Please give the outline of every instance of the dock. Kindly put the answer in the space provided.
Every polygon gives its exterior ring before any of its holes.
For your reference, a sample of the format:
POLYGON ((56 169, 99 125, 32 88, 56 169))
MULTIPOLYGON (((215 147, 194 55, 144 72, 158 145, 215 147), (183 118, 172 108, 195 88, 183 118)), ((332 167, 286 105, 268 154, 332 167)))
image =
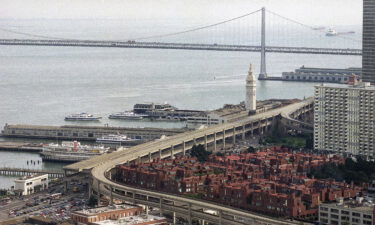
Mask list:
POLYGON ((37 153, 42 151, 43 150, 42 146, 43 148, 42 144, 35 143, 19 142, 14 142, 0 141, 0 151, 5 151, 24 152, 33 152, 37 153))
POLYGON ((12 125, 6 124, 1 134, 1 135, 5 137, 20 138, 28 138, 47 139, 60 141, 61 140, 93 141, 103 136, 113 134, 120 134, 125 135, 133 139, 140 139, 146 142, 152 140, 157 139, 163 136, 171 136, 185 132, 189 129, 185 128, 176 128, 172 129, 154 128, 132 128, 120 127, 98 126, 77 126, 73 125, 57 126, 23 125, 25 124, 17 125, 12 125))
POLYGON ((35 169, 17 168, 5 167, 1 167, 0 170, 0 175, 9 176, 27 176, 37 174, 47 174, 52 178, 61 178, 65 176, 64 172, 63 171, 51 170, 41 170, 35 169))

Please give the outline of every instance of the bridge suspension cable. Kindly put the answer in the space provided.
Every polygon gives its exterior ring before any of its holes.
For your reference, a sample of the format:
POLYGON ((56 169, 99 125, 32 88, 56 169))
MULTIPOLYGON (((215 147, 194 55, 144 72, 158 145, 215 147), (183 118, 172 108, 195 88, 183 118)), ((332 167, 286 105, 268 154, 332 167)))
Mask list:
POLYGON ((49 36, 34 34, 25 32, 21 32, 8 29, 2 28, 0 28, 1 31, 17 34, 33 37, 42 38, 50 39, 67 40, 75 40, 73 39, 59 37, 49 36))
POLYGON ((158 35, 148 36, 135 38, 132 40, 143 40, 155 38, 160 38, 182 34, 188 33, 209 28, 223 24, 240 19, 257 13, 261 11, 261 9, 258 9, 258 10, 242 15, 237 17, 226 20, 216 23, 208 25, 195 28, 182 31, 158 35))
MULTIPOLYGON (((308 25, 304 24, 295 20, 289 18, 274 12, 266 9, 267 12, 273 15, 288 21, 299 25, 303 27, 307 28, 316 32, 317 33, 324 33, 325 35, 325 31, 323 30, 317 30, 313 28, 315 27, 308 25)), ((361 41, 353 38, 341 36, 335 36, 338 38, 354 41, 360 43, 361 43, 361 41)))

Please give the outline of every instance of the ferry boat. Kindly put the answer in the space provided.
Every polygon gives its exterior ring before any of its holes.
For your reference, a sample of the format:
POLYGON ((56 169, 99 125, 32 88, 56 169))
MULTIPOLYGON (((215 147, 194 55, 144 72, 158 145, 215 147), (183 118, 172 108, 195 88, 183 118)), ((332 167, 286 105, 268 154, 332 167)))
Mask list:
POLYGON ((107 153, 110 147, 98 146, 81 145, 80 142, 75 141, 73 142, 63 141, 61 145, 52 143, 44 146, 42 152, 40 152, 41 157, 43 161, 49 161, 76 162, 88 159, 92 157, 101 155, 107 153))
POLYGON ((138 114, 131 111, 123 111, 125 112, 120 112, 111 114, 108 118, 111 119, 117 119, 134 120, 141 120, 148 116, 145 114, 138 114))
POLYGON ((160 110, 169 111, 177 109, 177 108, 167 103, 162 104, 154 103, 138 103, 134 105, 133 109, 134 113, 146 113, 150 111, 160 110))
POLYGON ((106 135, 96 139, 96 142, 102 144, 106 144, 123 145, 129 145, 133 144, 138 143, 142 140, 140 139, 134 139, 130 138, 125 135, 121 135, 119 134, 117 135, 113 134, 109 134, 111 135, 106 135))
POLYGON ((314 27, 311 29, 318 31, 323 30, 327 27, 321 26, 317 26, 319 27, 314 27))
POLYGON ((329 28, 331 29, 328 29, 327 33, 326 31, 326 36, 337 36, 338 34, 336 30, 329 28))
POLYGON ((69 115, 65 117, 65 120, 70 121, 97 121, 101 119, 103 117, 94 116, 94 115, 83 112, 82 113, 78 113, 69 115))

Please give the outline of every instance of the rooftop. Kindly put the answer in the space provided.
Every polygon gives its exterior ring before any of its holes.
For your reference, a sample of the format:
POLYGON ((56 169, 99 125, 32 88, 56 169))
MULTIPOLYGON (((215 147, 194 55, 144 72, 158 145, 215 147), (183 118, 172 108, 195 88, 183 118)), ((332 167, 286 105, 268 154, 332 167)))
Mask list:
POLYGON ((115 211, 124 209, 139 208, 138 206, 128 205, 122 204, 124 205, 116 205, 101 207, 89 209, 85 209, 78 211, 74 212, 83 215, 90 216, 95 215, 99 213, 115 211))
POLYGON ((94 223, 100 225, 133 225, 147 223, 154 221, 156 222, 160 222, 167 219, 163 218, 165 217, 161 217, 150 215, 141 215, 139 216, 133 216, 121 218, 117 220, 106 220, 94 223))
POLYGON ((24 176, 16 179, 15 181, 23 181, 39 177, 45 177, 47 175, 48 177, 48 174, 31 174, 33 175, 24 176))
POLYGON ((349 209, 353 210, 372 214, 374 207, 373 199, 368 197, 358 197, 355 199, 351 199, 346 201, 340 200, 339 200, 335 203, 323 204, 320 206, 324 207, 328 207, 333 208, 331 207, 342 209, 349 209))
POLYGON ((375 86, 371 85, 367 82, 360 82, 357 84, 353 85, 347 84, 343 84, 327 83, 321 84, 314 87, 329 87, 334 88, 349 89, 353 89, 370 90, 375 90, 375 86))

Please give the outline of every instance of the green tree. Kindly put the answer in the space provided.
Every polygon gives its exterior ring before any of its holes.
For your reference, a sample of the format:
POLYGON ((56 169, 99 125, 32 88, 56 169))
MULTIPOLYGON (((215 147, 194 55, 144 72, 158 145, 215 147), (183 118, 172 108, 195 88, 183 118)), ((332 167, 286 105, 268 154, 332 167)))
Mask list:
POLYGON ((225 155, 221 152, 217 152, 216 155, 216 156, 220 156, 221 157, 225 155))
POLYGON ((207 152, 203 145, 202 146, 201 144, 197 146, 195 145, 192 147, 190 155, 193 157, 195 157, 201 162, 205 162, 207 161, 209 156, 212 153, 208 151, 207 152))
POLYGON ((252 146, 249 146, 247 150, 248 153, 256 153, 256 149, 252 146))

